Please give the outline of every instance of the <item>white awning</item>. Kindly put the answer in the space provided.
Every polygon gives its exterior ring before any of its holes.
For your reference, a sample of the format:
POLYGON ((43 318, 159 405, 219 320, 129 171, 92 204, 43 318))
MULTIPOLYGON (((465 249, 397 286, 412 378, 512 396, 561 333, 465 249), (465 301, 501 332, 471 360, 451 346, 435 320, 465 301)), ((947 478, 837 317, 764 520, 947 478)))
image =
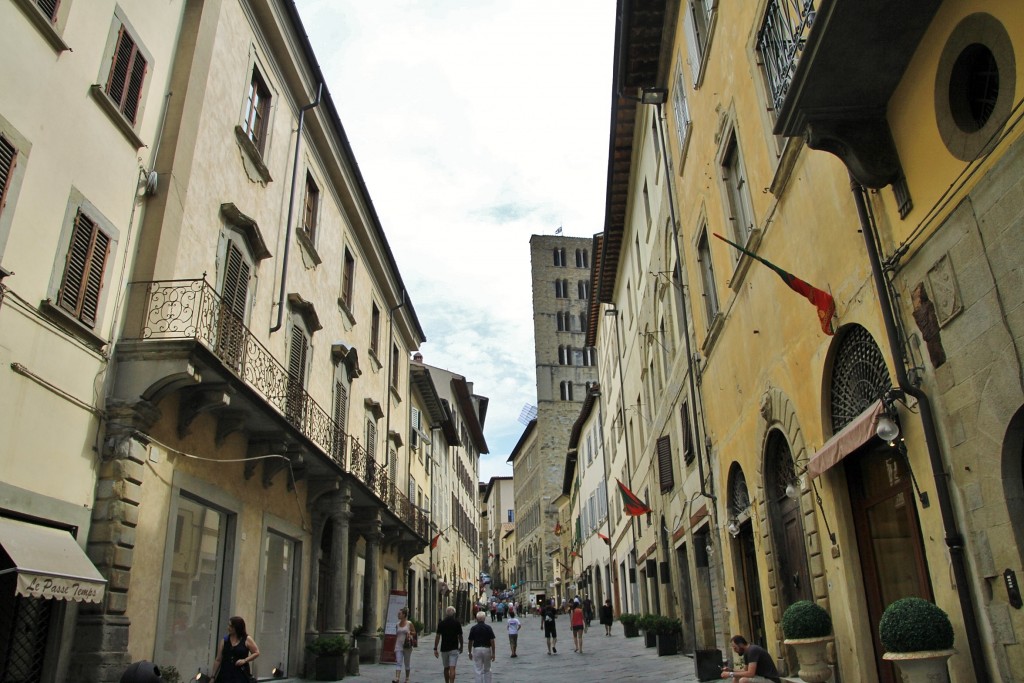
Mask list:
POLYGON ((103 597, 106 582, 70 533, 61 530, 6 518, 0 518, 0 545, 13 563, 14 567, 0 570, 0 574, 17 573, 16 596, 55 599, 79 602, 100 603, 103 597))
POLYGON ((811 458, 808 464, 807 471, 812 478, 820 475, 837 464, 848 455, 859 448, 876 435, 875 431, 879 415, 884 411, 884 405, 882 401, 878 400, 870 406, 824 444, 811 458))

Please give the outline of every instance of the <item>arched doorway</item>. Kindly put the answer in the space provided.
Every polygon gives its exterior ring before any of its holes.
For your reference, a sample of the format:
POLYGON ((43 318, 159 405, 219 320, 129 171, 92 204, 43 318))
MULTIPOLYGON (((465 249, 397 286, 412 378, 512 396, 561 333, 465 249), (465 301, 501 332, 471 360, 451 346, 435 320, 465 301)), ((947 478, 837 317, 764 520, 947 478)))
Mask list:
MULTIPOLYGON (((880 683, 897 683, 901 680, 893 665, 882 660, 883 649, 876 627, 886 606, 900 597, 915 596, 931 600, 932 596, 909 466, 904 449, 891 447, 872 436, 869 441, 844 460, 849 497, 864 585, 864 595, 869 616, 877 670, 880 683)), ((891 388, 892 384, 882 352, 866 329, 853 325, 843 336, 836 349, 831 380, 831 420, 833 433, 837 433, 871 406, 891 388)))
POLYGON ((750 643, 766 646, 765 624, 757 562, 757 554, 751 518, 750 499, 745 477, 738 463, 734 463, 730 469, 728 490, 729 532, 734 538, 732 545, 734 566, 737 573, 736 580, 737 607, 741 630, 750 643))
POLYGON ((789 444, 783 434, 777 430, 771 430, 766 443, 764 474, 767 511, 777 563, 779 595, 781 613, 794 602, 813 599, 807 560, 802 512, 800 506, 800 485, 797 478, 789 444))

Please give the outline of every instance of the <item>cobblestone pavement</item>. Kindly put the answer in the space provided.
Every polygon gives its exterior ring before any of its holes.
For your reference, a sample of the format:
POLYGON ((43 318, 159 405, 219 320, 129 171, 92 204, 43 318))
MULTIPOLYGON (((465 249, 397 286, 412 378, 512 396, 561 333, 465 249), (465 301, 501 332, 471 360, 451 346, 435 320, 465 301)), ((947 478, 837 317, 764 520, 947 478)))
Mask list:
MULTIPOLYGON (((492 668, 494 683, 599 683, 623 681, 666 681, 674 683, 693 683, 697 681, 693 659, 685 655, 659 657, 655 648, 645 648, 643 637, 625 639, 620 623, 613 624, 612 636, 604 636, 604 627, 594 622, 585 636, 582 654, 575 654, 568 616, 558 617, 557 654, 548 655, 538 616, 526 616, 520 632, 516 658, 511 658, 505 622, 490 623, 497 637, 497 656, 492 668)), ((413 653, 410 683, 444 683, 441 662, 433 657, 434 634, 428 634, 420 638, 420 646, 413 653)), ((388 683, 393 680, 394 666, 390 664, 361 664, 359 676, 345 676, 346 683, 388 683)), ((473 665, 465 652, 458 660, 456 683, 472 683, 474 679, 473 665)))

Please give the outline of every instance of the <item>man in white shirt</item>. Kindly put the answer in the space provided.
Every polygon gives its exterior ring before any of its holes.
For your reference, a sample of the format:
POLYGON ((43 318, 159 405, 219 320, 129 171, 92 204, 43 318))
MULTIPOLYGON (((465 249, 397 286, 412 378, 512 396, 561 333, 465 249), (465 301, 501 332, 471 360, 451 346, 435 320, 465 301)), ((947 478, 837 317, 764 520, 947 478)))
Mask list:
POLYGON ((508 634, 511 653, 510 657, 517 657, 517 645, 518 633, 521 626, 521 622, 515 612, 510 612, 511 616, 507 621, 508 634))

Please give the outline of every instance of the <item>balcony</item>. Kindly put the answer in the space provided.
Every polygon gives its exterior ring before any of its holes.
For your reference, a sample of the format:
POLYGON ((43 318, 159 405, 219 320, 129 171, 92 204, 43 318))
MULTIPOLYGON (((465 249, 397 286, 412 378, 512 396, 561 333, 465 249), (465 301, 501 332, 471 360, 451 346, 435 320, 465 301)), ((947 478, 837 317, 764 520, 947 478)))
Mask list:
POLYGON ((244 324, 204 279, 130 283, 125 330, 117 349, 118 377, 114 395, 131 401, 140 397, 155 402, 172 392, 182 392, 179 413, 179 433, 184 436, 192 420, 201 412, 211 412, 217 420, 217 441, 238 430, 249 437, 250 451, 259 443, 284 444, 298 471, 311 479, 345 474, 357 482, 354 504, 371 503, 382 507, 421 539, 425 545, 430 534, 428 516, 408 499, 389 477, 387 472, 356 438, 345 433, 331 417, 244 324))
POLYGON ((867 187, 879 188, 894 182, 900 175, 900 165, 886 118, 887 105, 943 0, 922 0, 899 4, 886 0, 770 0, 758 39, 758 46, 777 117, 775 134, 786 136, 805 136, 809 147, 830 152, 842 159, 856 179, 867 187))

